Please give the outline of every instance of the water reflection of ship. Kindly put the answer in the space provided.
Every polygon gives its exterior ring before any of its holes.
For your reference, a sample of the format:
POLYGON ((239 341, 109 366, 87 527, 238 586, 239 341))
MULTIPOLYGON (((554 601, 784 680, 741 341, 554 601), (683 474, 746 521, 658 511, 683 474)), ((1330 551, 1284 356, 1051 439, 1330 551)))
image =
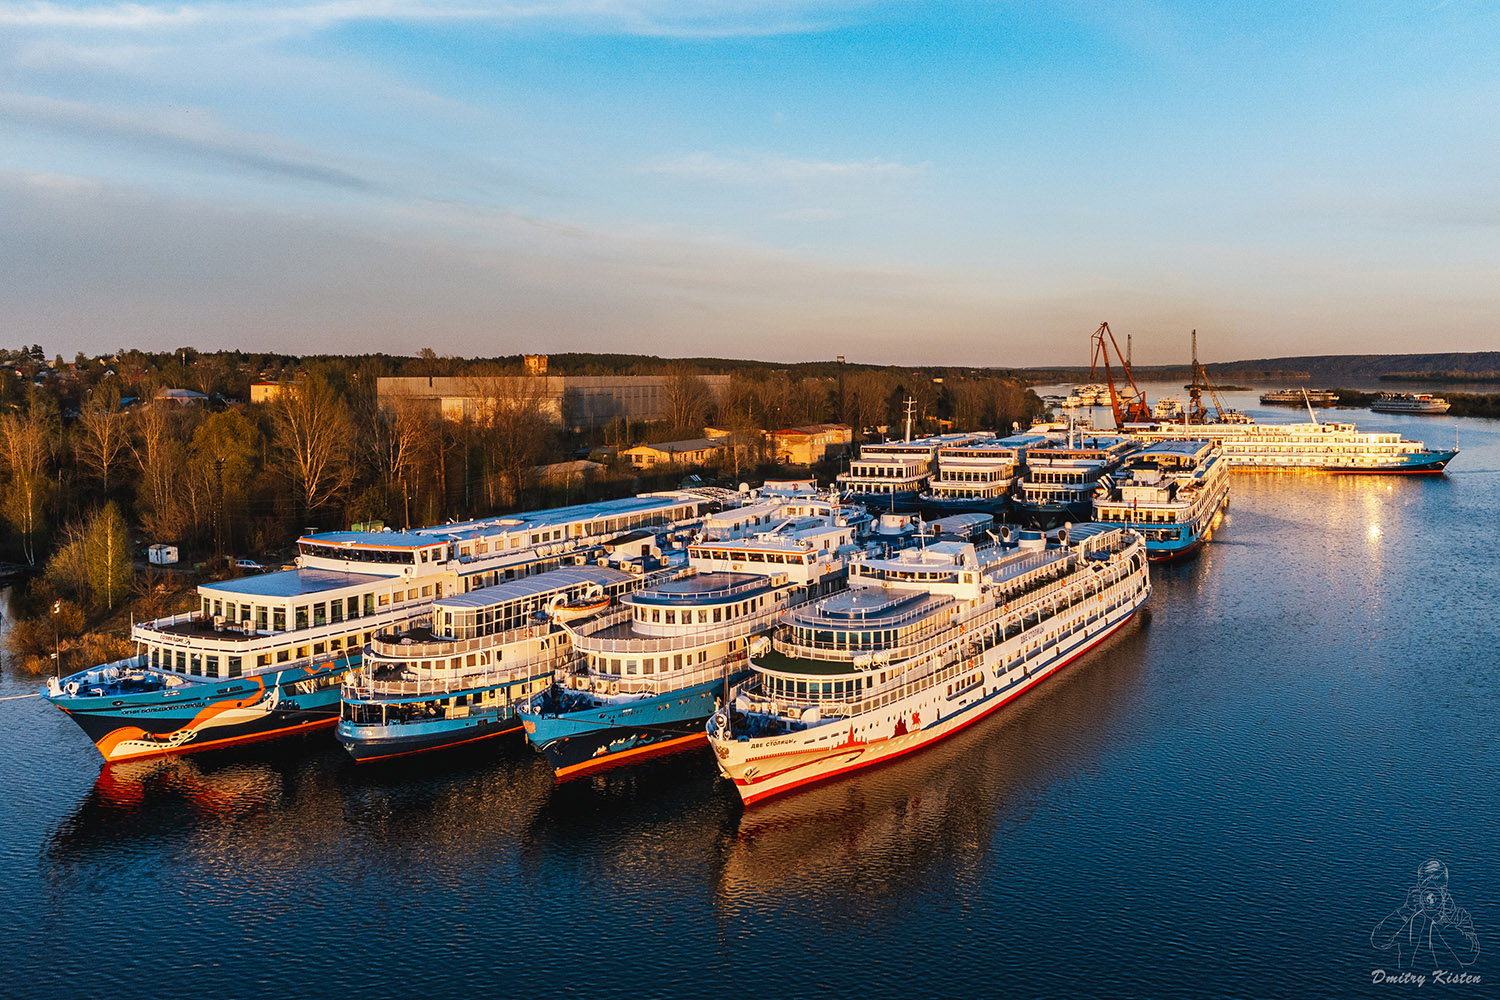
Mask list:
MULTIPOLYGON (((591 873, 585 880, 614 881, 627 869, 631 879, 659 885, 688 880, 701 884, 712 879, 726 841, 733 837, 740 806, 731 786, 720 780, 711 754, 703 750, 647 760, 633 767, 600 771, 554 787, 547 802, 537 811, 521 847, 521 867, 524 872, 544 872, 561 864, 591 873)), ((697 885, 683 887, 684 896, 698 894, 697 885)))
POLYGON ((290 880, 308 864, 340 862, 351 839, 370 840, 384 846, 372 856, 372 866, 391 867, 390 851, 426 854, 438 845, 476 863, 493 857, 503 830, 524 829, 548 797, 553 778, 544 761, 522 744, 465 755, 443 769, 397 766, 374 773, 357 770, 336 745, 293 738, 267 754, 265 747, 205 756, 165 757, 106 766, 76 808, 56 825, 44 852, 57 865, 131 859, 232 854, 234 865, 278 870, 290 880))
POLYGON ((1025 819, 1037 802, 1038 792, 1093 766, 1129 724, 1145 659, 1147 610, 1091 657, 1098 660, 1086 669, 1066 672, 1035 698, 962 731, 928 753, 906 757, 848 780, 768 801, 742 815, 736 836, 727 846, 718 883, 721 915, 784 905, 789 893, 819 907, 846 908, 857 898, 859 910, 899 908, 912 893, 932 891, 935 879, 948 879, 983 863, 999 830, 1025 819))

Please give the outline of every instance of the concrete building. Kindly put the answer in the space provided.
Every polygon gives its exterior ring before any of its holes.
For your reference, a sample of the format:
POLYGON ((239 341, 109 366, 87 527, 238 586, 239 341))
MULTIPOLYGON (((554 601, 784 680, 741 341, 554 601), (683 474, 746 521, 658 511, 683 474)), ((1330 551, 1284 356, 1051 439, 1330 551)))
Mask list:
POLYGON ((852 441, 852 427, 848 425, 825 423, 788 428, 767 433, 767 438, 773 444, 774 460, 783 464, 798 465, 811 465, 829 458, 845 454, 852 441))
MULTIPOLYGON (((554 424, 576 430, 606 425, 621 419, 643 422, 661 420, 669 416, 669 375, 617 376, 535 376, 388 377, 377 380, 377 396, 382 406, 393 405, 397 399, 413 400, 446 420, 474 419, 488 404, 487 399, 510 400, 534 399, 545 417, 554 424)), ((715 402, 722 398, 731 378, 727 375, 699 375, 715 402)))
POLYGON ((262 381, 253 383, 250 387, 250 403, 270 403, 280 398, 289 386, 285 383, 269 382, 262 381))
POLYGON ((622 450, 621 454, 636 468, 650 468, 657 465, 672 464, 701 466, 711 464, 721 451, 730 446, 726 438, 698 438, 679 441, 646 444, 622 450))

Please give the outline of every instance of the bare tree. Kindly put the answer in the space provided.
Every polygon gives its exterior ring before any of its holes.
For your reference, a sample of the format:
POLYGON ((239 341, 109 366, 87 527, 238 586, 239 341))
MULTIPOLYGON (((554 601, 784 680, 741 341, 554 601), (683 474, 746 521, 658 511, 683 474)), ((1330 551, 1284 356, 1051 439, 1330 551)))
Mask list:
POLYGON ((700 433, 713 402, 711 391, 704 380, 684 367, 678 366, 669 374, 664 389, 665 415, 675 433, 700 433))
POLYGON ((76 444, 79 462, 91 469, 101 484, 102 492, 107 495, 110 487, 110 472, 128 445, 128 433, 124 414, 120 411, 118 392, 100 390, 95 392, 83 409, 78 422, 79 436, 76 444))
POLYGON ((429 408, 420 401, 405 397, 395 397, 384 404, 370 407, 362 413, 366 444, 383 481, 387 494, 400 491, 404 526, 410 527, 412 494, 420 469, 439 447, 434 419, 429 408))
POLYGON ((467 379, 469 396, 474 400, 474 420, 486 464, 487 499, 491 506, 520 504, 523 490, 540 458, 544 455, 551 435, 552 402, 547 395, 547 383, 542 379, 508 375, 480 375, 467 379))
POLYGON ((883 377, 876 372, 866 371, 847 376, 846 383, 843 420, 852 426, 856 439, 862 437, 866 429, 876 423, 885 413, 888 390, 883 377))
POLYGON ((353 469, 350 459, 354 428, 347 404, 321 376, 311 376, 292 386, 278 398, 273 410, 276 444, 286 460, 286 468, 301 512, 310 516, 318 512, 352 481, 353 469))
POLYGON ((0 457, 11 476, 3 503, 4 512, 21 538, 23 553, 29 565, 36 565, 36 543, 43 526, 45 503, 50 482, 49 469, 50 448, 45 422, 34 409, 21 413, 11 413, 0 417, 0 457))
POLYGON ((182 413, 172 404, 147 403, 136 412, 134 435, 129 446, 142 473, 136 496, 141 525, 149 538, 159 541, 181 539, 191 516, 191 506, 184 501, 194 491, 189 487, 182 413))

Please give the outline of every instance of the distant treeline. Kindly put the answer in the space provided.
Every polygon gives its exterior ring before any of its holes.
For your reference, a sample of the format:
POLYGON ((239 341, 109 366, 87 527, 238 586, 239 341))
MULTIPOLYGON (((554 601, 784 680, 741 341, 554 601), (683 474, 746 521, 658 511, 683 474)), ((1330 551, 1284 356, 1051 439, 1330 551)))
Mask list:
POLYGON ((1393 372, 1379 376, 1381 381, 1397 381, 1439 383, 1460 383, 1465 382, 1488 383, 1500 383, 1500 370, 1492 370, 1479 372, 1465 371, 1393 372))

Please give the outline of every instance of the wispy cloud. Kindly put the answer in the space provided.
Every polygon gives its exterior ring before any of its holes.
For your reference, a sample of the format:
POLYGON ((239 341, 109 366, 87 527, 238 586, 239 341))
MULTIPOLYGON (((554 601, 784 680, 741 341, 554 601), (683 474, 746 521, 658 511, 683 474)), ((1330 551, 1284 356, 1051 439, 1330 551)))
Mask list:
POLYGON ((267 137, 235 132, 220 127, 211 116, 201 112, 178 113, 176 121, 166 122, 155 116, 133 112, 104 109, 80 103, 30 95, 0 94, 0 119, 22 127, 42 129, 92 142, 107 141, 175 159, 187 157, 266 175, 359 192, 373 192, 379 185, 344 168, 322 162, 286 147, 284 142, 267 137))
POLYGON ((741 184, 776 182, 813 182, 825 180, 902 180, 922 174, 931 166, 927 163, 905 164, 877 158, 845 161, 815 161, 768 155, 732 158, 709 152, 698 152, 648 165, 646 172, 686 179, 741 184))
POLYGON ((0 4, 0 26, 40 29, 67 29, 114 32, 184 30, 216 25, 289 31, 317 31, 359 21, 408 22, 467 21, 500 25, 551 25, 586 33, 617 33, 673 37, 723 37, 786 34, 826 30, 843 21, 855 9, 871 5, 867 0, 700 0, 688 4, 675 0, 520 0, 489 4, 447 3, 436 0, 339 0, 301 5, 247 2, 239 3, 212 2, 164 4, 137 3, 65 4, 42 2, 0 4))

